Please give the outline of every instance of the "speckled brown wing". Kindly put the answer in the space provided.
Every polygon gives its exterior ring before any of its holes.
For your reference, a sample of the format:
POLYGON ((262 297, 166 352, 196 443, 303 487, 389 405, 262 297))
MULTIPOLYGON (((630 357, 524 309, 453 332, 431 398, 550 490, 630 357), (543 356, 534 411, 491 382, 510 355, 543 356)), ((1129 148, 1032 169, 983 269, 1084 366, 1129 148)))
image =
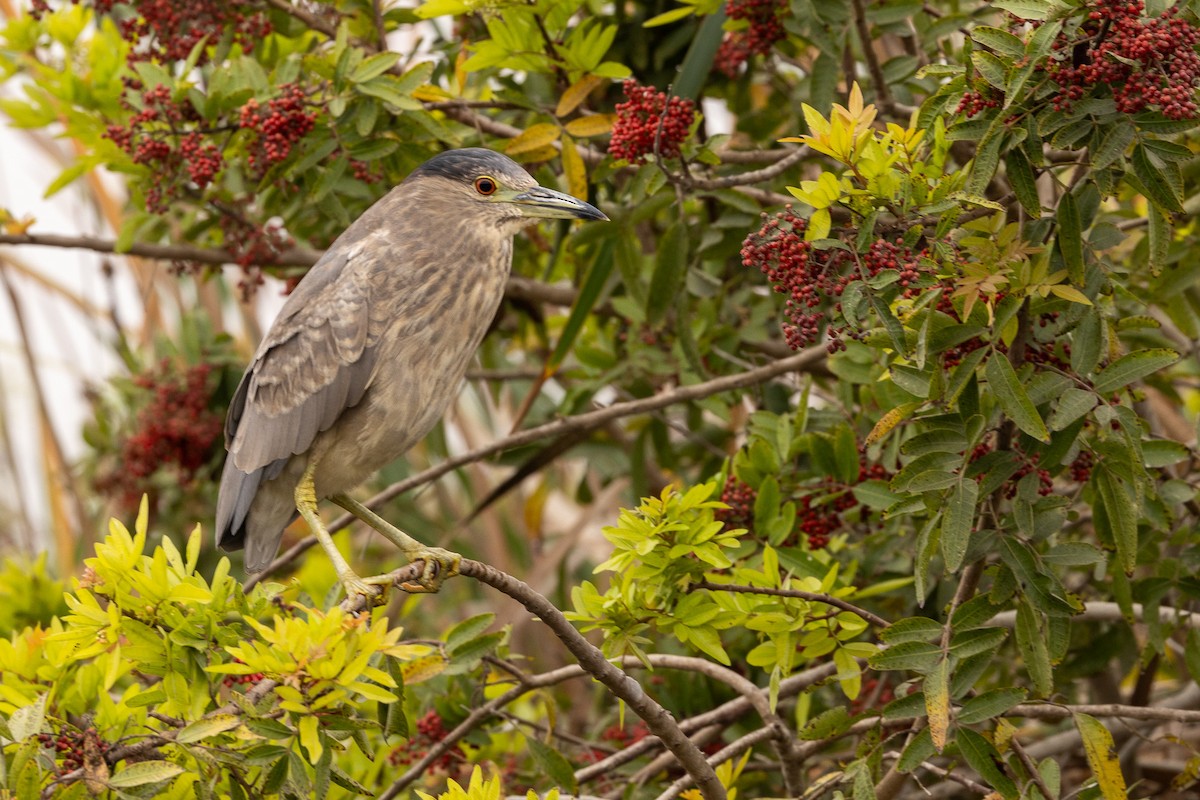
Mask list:
POLYGON ((227 550, 243 546, 246 519, 260 482, 277 476, 292 455, 307 451, 319 433, 330 428, 345 410, 360 403, 375 373, 376 347, 386 324, 378 312, 372 313, 369 279, 375 259, 396 254, 365 247, 360 240, 331 258, 320 260, 289 298, 240 383, 227 418, 225 432, 228 454, 217 507, 217 542, 227 550))

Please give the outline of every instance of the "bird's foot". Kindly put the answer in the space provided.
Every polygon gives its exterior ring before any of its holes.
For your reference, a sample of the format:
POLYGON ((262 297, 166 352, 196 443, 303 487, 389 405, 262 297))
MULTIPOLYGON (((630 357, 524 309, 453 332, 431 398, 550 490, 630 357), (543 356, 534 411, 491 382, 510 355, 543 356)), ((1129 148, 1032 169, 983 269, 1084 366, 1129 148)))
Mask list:
POLYGON ((419 561, 423 562, 422 572, 416 580, 403 582, 399 584, 403 590, 412 593, 436 593, 446 579, 459 574, 459 566, 462 559, 462 555, 440 548, 423 545, 404 552, 411 564, 419 561))
POLYGON ((352 601, 357 597, 362 597, 365 602, 366 607, 371 608, 385 603, 387 599, 387 589, 394 585, 394 581, 389 575, 380 575, 363 578, 351 572, 339 577, 346 592, 347 599, 352 601))

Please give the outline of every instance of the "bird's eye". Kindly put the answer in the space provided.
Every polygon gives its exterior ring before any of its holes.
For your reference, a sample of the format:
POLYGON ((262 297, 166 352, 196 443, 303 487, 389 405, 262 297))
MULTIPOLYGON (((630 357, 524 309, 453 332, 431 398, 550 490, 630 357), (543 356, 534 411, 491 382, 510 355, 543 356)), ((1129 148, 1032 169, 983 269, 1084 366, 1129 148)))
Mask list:
POLYGON ((498 188, 496 181, 492 178, 488 176, 480 176, 474 180, 474 188, 479 193, 486 196, 494 194, 498 188))

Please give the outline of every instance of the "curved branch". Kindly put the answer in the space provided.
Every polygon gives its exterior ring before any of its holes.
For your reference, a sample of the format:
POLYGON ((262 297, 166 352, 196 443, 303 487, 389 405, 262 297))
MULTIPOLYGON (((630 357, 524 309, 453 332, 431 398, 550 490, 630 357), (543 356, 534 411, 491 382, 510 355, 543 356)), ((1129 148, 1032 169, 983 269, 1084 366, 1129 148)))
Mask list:
POLYGON ((645 692, 639 683, 608 661, 600 650, 586 640, 583 636, 550 601, 523 582, 480 562, 465 559, 460 565, 459 574, 478 580, 519 601, 530 612, 543 621, 564 644, 584 669, 602 683, 617 697, 625 702, 674 755, 707 800, 723 800, 725 792, 712 767, 667 710, 645 692))

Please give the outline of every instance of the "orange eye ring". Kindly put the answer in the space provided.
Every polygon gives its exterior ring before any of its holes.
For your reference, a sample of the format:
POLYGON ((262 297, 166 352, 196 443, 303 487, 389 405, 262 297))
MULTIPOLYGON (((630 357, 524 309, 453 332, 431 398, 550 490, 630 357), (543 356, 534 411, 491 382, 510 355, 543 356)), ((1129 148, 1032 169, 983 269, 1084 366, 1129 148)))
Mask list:
POLYGON ((492 177, 484 175, 476 178, 474 182, 474 188, 480 195, 489 196, 495 193, 498 189, 498 184, 492 177))

